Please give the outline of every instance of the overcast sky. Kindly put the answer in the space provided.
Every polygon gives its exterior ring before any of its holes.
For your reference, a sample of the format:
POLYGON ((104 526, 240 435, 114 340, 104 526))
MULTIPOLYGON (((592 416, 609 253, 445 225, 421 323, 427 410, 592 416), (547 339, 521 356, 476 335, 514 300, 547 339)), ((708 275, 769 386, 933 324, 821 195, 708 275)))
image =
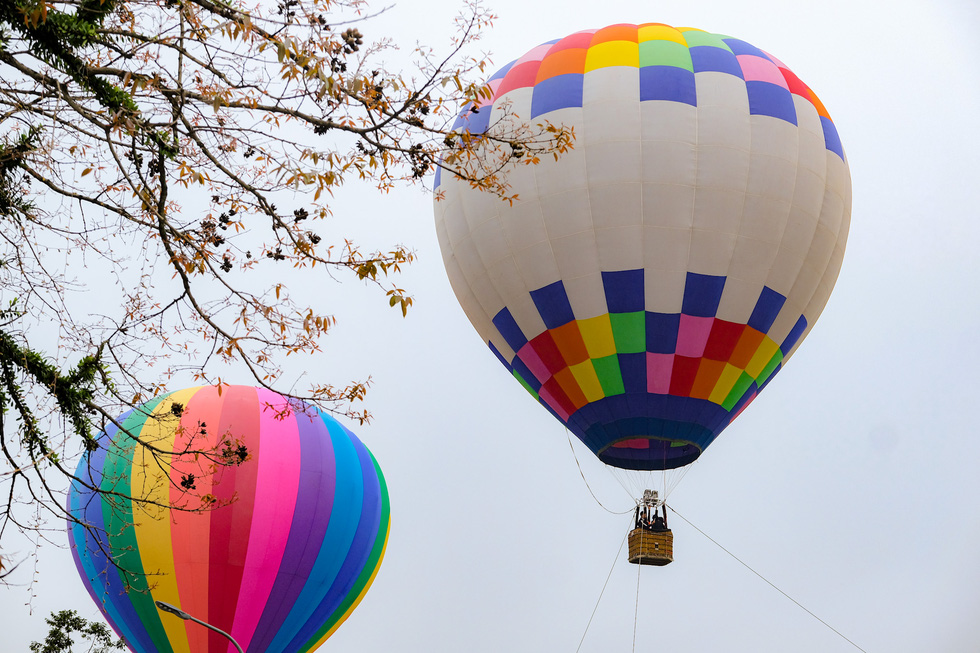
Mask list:
MULTIPOLYGON (((838 285, 817 325, 784 370, 690 470, 668 502, 678 513, 867 652, 980 651, 980 520, 977 516, 979 440, 972 417, 977 398, 980 211, 975 197, 980 171, 980 11, 973 2, 836 0, 808 4, 759 0, 569 3, 497 0, 499 19, 482 44, 499 67, 543 41, 618 22, 662 22, 736 36, 777 56, 815 91, 833 116, 849 161, 854 188, 850 236, 838 285)), ((310 372, 338 382, 370 372, 376 382, 368 400, 376 420, 368 427, 351 427, 375 454, 388 480, 393 524, 387 554, 372 589, 352 616, 320 650, 367 653, 470 651, 474 653, 576 651, 595 609, 581 652, 630 652, 635 651, 831 652, 857 649, 756 576, 684 521, 671 514, 676 562, 664 568, 630 566, 618 552, 631 520, 615 513, 632 509, 632 500, 582 445, 573 446, 588 484, 581 477, 564 428, 528 395, 488 351, 459 308, 446 279, 432 222, 431 196, 412 188, 381 195, 349 185, 334 204, 336 235, 379 246, 404 242, 420 256, 399 283, 413 292, 417 304, 406 319, 360 285, 323 284, 325 309, 341 319, 323 355, 306 363, 310 372)), ((3 650, 23 652, 47 631, 42 620, 51 610, 73 608, 97 616, 65 549, 49 547, 17 571, 13 587, 0 590, 3 650)), ((417 38, 438 46, 447 41, 457 4, 454 0, 403 0, 364 32, 368 40, 393 32, 405 45, 417 38)))

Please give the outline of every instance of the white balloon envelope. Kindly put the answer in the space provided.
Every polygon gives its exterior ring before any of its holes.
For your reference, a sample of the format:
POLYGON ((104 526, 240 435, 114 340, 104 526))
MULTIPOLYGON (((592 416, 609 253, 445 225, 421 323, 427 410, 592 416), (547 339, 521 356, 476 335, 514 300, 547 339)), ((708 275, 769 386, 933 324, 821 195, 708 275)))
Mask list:
POLYGON ((435 212, 437 232, 449 278, 461 306, 479 334, 518 381, 607 464, 626 469, 671 469, 691 463, 773 378, 812 327, 829 299, 841 266, 849 226, 851 195, 849 170, 836 128, 816 95, 778 59, 741 40, 693 29, 648 24, 620 25, 582 32, 539 46, 495 74, 488 82, 493 97, 475 112, 467 108, 456 123, 460 132, 505 134, 519 123, 563 125, 575 129, 574 150, 556 160, 544 159, 537 165, 509 165, 504 174, 517 200, 503 201, 444 170, 437 174, 435 212))

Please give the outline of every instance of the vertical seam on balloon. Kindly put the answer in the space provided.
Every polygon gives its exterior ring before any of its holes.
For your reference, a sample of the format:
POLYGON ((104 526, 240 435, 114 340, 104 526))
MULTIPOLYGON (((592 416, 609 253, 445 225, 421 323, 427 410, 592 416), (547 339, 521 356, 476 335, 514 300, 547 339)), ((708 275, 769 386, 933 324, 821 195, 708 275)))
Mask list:
MULTIPOLYGON (((343 561, 337 562, 336 550, 329 547, 350 546, 356 529, 355 513, 352 506, 363 499, 363 481, 355 445, 345 434, 338 422, 324 415, 322 420, 329 435, 329 442, 334 452, 336 463, 336 481, 329 521, 313 565, 302 589, 296 598, 296 602, 282 623, 280 631, 275 635, 266 651, 282 652, 315 611, 307 602, 314 600, 321 600, 329 589, 343 561), (355 499, 349 503, 344 502, 346 492, 352 493, 347 499, 355 499)), ((360 508, 355 512, 360 515, 360 508)))
MULTIPOLYGON (((227 498, 229 504, 220 506, 212 513, 208 541, 211 559, 221 563, 209 565, 208 607, 211 623, 230 633, 235 623, 235 608, 244 577, 244 569, 242 563, 232 563, 229 558, 245 549, 247 555, 248 540, 236 537, 237 530, 245 524, 251 527, 254 496, 238 492, 239 482, 244 489, 247 480, 258 471, 253 469, 258 457, 252 450, 253 464, 234 466, 227 465, 219 467, 222 478, 215 484, 214 495, 220 499, 227 498)), ((254 389, 246 386, 232 386, 224 388, 221 398, 217 427, 219 444, 226 434, 250 444, 259 438, 258 398, 254 389)), ((222 641, 217 633, 208 633, 209 642, 222 641)))
MULTIPOLYGON (((170 539, 172 535, 168 508, 161 508, 162 514, 156 517, 146 515, 157 521, 155 526, 136 526, 135 533, 145 573, 157 573, 147 569, 147 564, 151 562, 157 566, 160 573, 159 578, 151 590, 151 599, 179 604, 179 590, 175 573, 175 564, 170 539), (155 547, 159 547, 159 556, 149 556, 155 547)), ((171 411, 171 407, 178 403, 185 405, 196 389, 188 389, 171 393, 155 407, 148 420, 159 420, 156 424, 158 439, 153 444, 159 448, 174 451, 175 430, 162 421, 168 417, 179 420, 171 411)), ((169 644, 175 653, 190 651, 184 622, 170 619, 162 622, 169 644)), ((158 472, 146 472, 143 477, 149 481, 154 478, 164 486, 159 492, 166 497, 165 502, 169 504, 169 494, 171 455, 166 455, 167 463, 165 469, 162 465, 158 472)), ((145 449, 134 456, 134 463, 138 460, 149 467, 148 455, 145 449)))
MULTIPOLYGON (((544 214, 541 208, 541 200, 542 196, 539 179, 537 174, 538 166, 534 166, 534 170, 532 174, 534 181, 535 193, 541 215, 542 224, 544 228, 549 252, 555 267, 558 271, 558 280, 561 280, 561 271, 558 267, 558 261, 554 246, 554 241, 548 233, 548 228, 547 224, 544 220, 544 214)), ((583 106, 578 109, 584 114, 584 94, 585 74, 583 71, 583 106)), ((527 283, 522 274, 522 281, 524 281, 525 289, 529 295, 531 289, 527 287, 527 283)), ((588 200, 588 185, 586 184, 585 189, 586 195, 588 200)), ((581 133, 575 137, 576 141, 583 136, 581 133)), ((581 122, 580 127, 584 126, 584 118, 581 122)), ((583 149, 582 155, 583 161, 585 158, 583 149)), ((515 351, 515 359, 518 353, 515 351)))
MULTIPOLYGON (((377 516, 377 529, 368 552, 368 557, 357 572, 347 595, 343 596, 334 611, 329 614, 321 627, 300 648, 298 653, 314 650, 333 634, 350 615, 370 588, 383 560, 390 531, 390 501, 385 480, 381 469, 374 455, 360 442, 360 447, 370 464, 367 471, 373 472, 378 489, 379 509, 377 516)), ((356 436, 344 429, 355 441, 356 436)))
MULTIPOLYGON (((208 510, 197 514, 179 513, 173 516, 171 527, 172 546, 175 554, 175 573, 180 594, 179 607, 205 621, 210 621, 208 605, 209 577, 207 573, 200 572, 210 564, 210 548, 199 544, 207 541, 213 511, 208 510), (197 556, 189 555, 188 548, 193 548, 197 543, 199 548, 193 550, 199 557, 194 563, 188 562, 197 556), (177 564, 178 556, 186 556, 187 565, 177 564)), ((197 387, 193 396, 186 401, 183 413, 191 428, 201 424, 202 432, 185 433, 186 440, 181 442, 174 438, 175 449, 182 447, 204 449, 217 445, 217 439, 205 431, 206 422, 212 422, 212 433, 217 433, 218 416, 220 412, 220 401, 217 386, 197 387), (198 438, 196 447, 194 441, 196 435, 204 436, 198 438)), ((181 466, 191 463, 187 473, 198 472, 194 492, 198 498, 209 495, 213 487, 213 474, 208 471, 209 463, 196 458, 190 461, 185 458, 180 462, 181 466)), ((201 641, 206 646, 209 631, 197 628, 187 628, 188 644, 192 650, 199 650, 201 641)))
MULTIPOLYGON (((127 582, 148 587, 145 568, 139 552, 133 506, 132 469, 139 443, 133 441, 131 454, 128 449, 124 460, 119 452, 112 464, 112 474, 121 474, 111 481, 112 489, 117 489, 120 482, 129 484, 122 489, 129 498, 123 500, 122 508, 124 512, 121 519, 117 510, 110 505, 110 518, 105 520, 111 548, 122 551, 117 560, 133 579, 124 579, 122 570, 107 569, 107 573, 117 573, 125 587, 127 582), (116 533, 109 532, 117 527, 121 529, 116 533), (126 529, 132 529, 128 534, 126 529), (117 549, 116 544, 122 545, 117 549)), ((123 602, 128 602, 134 614, 140 621, 147 638, 154 647, 164 644, 168 650, 170 645, 166 640, 166 631, 157 610, 146 605, 147 600, 152 604, 148 589, 145 594, 140 591, 143 587, 135 587, 138 597, 127 591, 123 602), (158 641, 162 636, 163 642, 158 641)), ((170 394, 166 394, 136 409, 122 425, 127 432, 135 437, 139 437, 146 421, 154 411, 170 394)), ((105 481, 105 467, 103 467, 103 484, 105 481)))
MULTIPOLYGON (((638 81, 638 99, 636 103, 636 117, 637 123, 640 127, 640 152, 641 172, 639 182, 639 220, 640 259, 644 270, 648 267, 647 255, 648 249, 646 241, 647 231, 644 224, 645 206, 645 196, 644 187, 645 171, 642 169, 645 165, 642 145, 644 141, 643 127, 644 123, 641 97, 642 93, 639 80, 641 67, 639 56, 639 26, 637 27, 638 59, 637 75, 638 81)), ((645 271, 640 279, 643 286, 644 349, 646 351, 645 328, 647 306, 646 293, 646 278, 645 271)), ((606 300, 608 312, 608 296, 604 296, 606 300)), ((620 381, 622 384, 622 374, 620 370, 620 381)), ((625 394, 625 383, 623 383, 624 390, 625 394)))
POLYGON ((320 413, 313 419, 297 422, 300 446, 300 456, 307 462, 307 467, 300 469, 299 486, 318 486, 312 490, 298 494, 286 549, 280 566, 288 560, 286 572, 279 571, 272 592, 258 624, 252 645, 260 650, 268 650, 291 612, 291 608, 301 593, 315 561, 307 558, 307 546, 312 542, 321 541, 331 518, 334 492, 336 483, 337 463, 324 419, 320 413), (302 524, 301 528, 293 528, 293 524, 302 524))
MULTIPOLYGON (((72 551, 76 566, 82 578, 87 591, 95 603, 99 605, 106 619, 116 632, 129 637, 130 641, 138 641, 138 637, 132 636, 132 631, 125 619, 122 610, 109 597, 109 574, 116 571, 110 567, 101 573, 96 570, 96 561, 88 551, 88 537, 101 538, 105 533, 101 506, 102 497, 94 493, 86 493, 84 500, 78 486, 73 482, 68 499, 70 512, 76 518, 85 519, 84 513, 89 509, 97 513, 98 522, 70 523, 69 533, 74 545, 72 551), (84 505, 78 516, 79 509, 71 510, 73 496, 78 507, 84 505)), ((97 469, 92 467, 90 453, 85 454, 79 464, 79 470, 85 464, 89 481, 96 486, 100 486, 105 462, 105 452, 101 451, 102 463, 97 469)), ((104 444, 113 438, 104 431, 98 439, 104 438, 104 444)), ((106 429, 114 434, 119 428, 110 423, 106 429)), ((121 423, 131 412, 118 419, 121 423)), ((122 601, 127 597, 121 596, 122 601)))
MULTIPOLYGON (((824 280, 834 258, 834 253, 840 240, 840 232, 844 219, 844 215, 846 212, 849 227, 849 209, 845 190, 845 194, 841 195, 842 207, 841 223, 835 235, 834 246, 824 268, 821 272, 818 282, 814 290, 803 309, 803 315, 806 316, 821 284, 824 280)), ((823 308, 822 306, 820 312, 807 319, 807 326, 794 346, 789 353, 790 354, 798 347, 815 324, 823 308)), ((835 152, 826 148, 823 150, 826 162, 833 162, 833 165, 837 165, 834 159, 830 158, 829 154, 833 154, 837 156, 835 152)), ((847 177, 849 180, 849 169, 845 159, 838 157, 841 161, 843 167, 847 177)), ((824 200, 827 196, 827 188, 825 185, 824 200)), ((823 212, 823 202, 821 207, 820 216, 823 212)), ((818 214, 818 228, 820 223, 818 214)))
MULTIPOLYGON (((735 250, 737 247, 745 216, 745 212, 746 202, 748 194, 753 165, 753 148, 755 132, 752 119, 751 106, 749 106, 747 117, 748 131, 749 142, 746 152, 748 158, 745 179, 745 186, 742 193, 741 204, 734 234, 735 240, 726 268, 726 272, 725 277, 728 278, 731 266, 734 260, 735 250)), ((745 90, 747 103, 750 102, 748 91, 748 83, 744 79, 744 72, 743 75, 743 86, 745 90)), ((721 296, 724 297, 724 290, 721 296)))
MULTIPOLYGON (((790 196, 790 206, 786 221, 783 225, 783 233, 780 234, 780 243, 782 240, 782 236, 785 232, 792 214, 793 208, 793 199, 795 196, 799 178, 801 150, 801 141, 800 134, 802 129, 800 125, 799 113, 797 110, 797 121, 795 134, 797 146, 796 149, 796 165, 797 173, 794 177, 792 194, 790 196)), ((766 284, 774 266, 776 258, 774 258, 767 271, 766 276, 766 284)), ((777 312, 777 317, 781 310, 777 312)), ((777 249, 777 257, 778 255, 778 247, 777 249)), ((796 97, 795 95, 790 97, 796 97)))
MULTIPOLYGON (((836 245, 839 241, 839 232, 835 237, 834 246, 828 259, 826 264, 820 274, 814 290, 803 309, 803 315, 807 320, 807 326, 794 345, 784 358, 784 360, 790 356, 799 346, 813 327, 822 312, 823 308, 821 306, 820 313, 814 314, 810 312, 810 317, 806 318, 808 311, 810 311, 814 298, 818 295, 818 291, 824 280, 834 258, 834 253, 837 248, 836 245)), ((846 213, 846 205, 841 211, 846 213)), ((820 223, 818 218, 818 228, 820 223)))
MULTIPOLYGON (((125 590, 122 574, 107 558, 103 558, 104 566, 100 572, 96 567, 94 559, 92 562, 96 577, 103 579, 100 603, 105 607, 115 610, 119 614, 120 635, 145 647, 153 645, 152 635, 144 622, 139 619, 139 614, 125 590), (109 593, 115 582, 119 583, 114 597, 110 597, 109 593)), ((92 499, 98 502, 96 509, 100 514, 103 531, 106 537, 103 543, 107 553, 111 552, 112 539, 104 510, 106 501, 124 501, 124 499, 97 495, 92 499)), ((106 473, 106 465, 113 448, 112 443, 119 428, 115 426, 116 430, 107 439, 106 451, 103 455, 102 463, 98 469, 99 473, 98 487, 104 488, 106 473)), ((121 424, 125 424, 135 411, 131 411, 117 420, 121 424)), ((116 484, 112 484, 112 489, 116 489, 116 484)), ((124 506, 130 504, 126 500, 124 506)))
POLYGON ((343 614, 330 628, 330 629, 311 646, 305 649, 307 651, 315 650, 325 642, 349 617, 359 605, 371 587, 380 569, 380 565, 384 558, 387 548, 390 532, 390 519, 389 517, 380 555, 376 564, 363 588, 343 614))
MULTIPOLYGON (((816 224, 813 236, 806 251, 803 255, 803 265, 798 273, 793 285, 787 295, 792 294, 793 289, 799 280, 800 275, 812 249, 814 240, 820 225, 820 216, 822 215, 828 192, 827 183, 829 176, 829 153, 836 157, 836 153, 832 153, 824 147, 822 151, 822 161, 824 165, 824 189, 820 199, 820 204, 816 216, 816 224)), ((788 360, 805 338, 815 323, 816 319, 807 319, 806 315, 813 297, 822 280, 830 261, 833 257, 833 251, 827 265, 821 272, 813 290, 807 300, 799 302, 799 309, 807 324, 804 330, 797 339, 796 343, 785 353, 783 361, 788 360)))
MULTIPOLYGON (((700 172, 700 114, 702 107, 697 94, 697 77, 698 73, 695 73, 695 102, 696 100, 694 127, 695 132, 694 137, 694 194, 691 205, 689 220, 689 236, 687 244, 687 252, 685 260, 685 270, 690 270, 691 255, 693 246, 694 226, 696 208, 697 204, 699 187, 697 183, 700 172)), ((685 275, 684 287, 686 287, 687 280, 685 275)))
POLYGON ((300 449, 297 423, 297 409, 292 408, 286 416, 276 415, 275 401, 283 401, 283 397, 263 388, 256 388, 259 412, 259 433, 266 432, 266 437, 260 438, 256 464, 262 464, 256 471, 254 492, 256 496, 256 517, 266 517, 272 507, 273 518, 269 521, 252 520, 248 535, 250 545, 246 553, 242 585, 253 588, 251 592, 240 592, 232 630, 236 639, 247 649, 254 635, 275 583, 288 539, 298 487, 300 449), (274 491, 275 495, 269 503, 262 500, 270 495, 270 488, 259 483, 266 482, 270 474, 274 474, 279 466, 290 469, 288 476, 293 481, 288 486, 280 481, 274 491), (277 532, 284 530, 277 543, 270 537, 260 551, 255 545, 256 534, 265 531, 277 532), (255 558, 261 558, 270 553, 274 562, 264 564, 269 568, 262 572, 248 570, 259 568, 255 558), (279 436, 274 443, 267 435, 273 431, 279 436), (273 420, 289 428, 278 428, 268 420, 273 420))
MULTIPOLYGON (((456 254, 457 248, 457 243, 453 243, 449 236, 447 223, 447 239, 453 253, 453 258, 456 260, 460 278, 466 289, 472 297, 475 304, 479 307, 481 311, 487 314, 487 322, 493 326, 490 315, 477 296, 474 289, 474 284, 468 276, 456 254)), ((458 204, 459 209, 457 221, 461 220, 466 229, 466 235, 463 240, 467 238, 472 239, 472 230, 467 215, 467 209, 460 195, 458 204)), ((455 177, 451 177, 450 180, 454 186, 458 187, 460 181, 455 177)), ((490 106, 487 110, 492 112, 496 98, 491 98, 491 102, 490 106)), ((480 256, 477 250, 477 256, 480 256)), ((473 246, 475 250, 475 242, 473 246)))

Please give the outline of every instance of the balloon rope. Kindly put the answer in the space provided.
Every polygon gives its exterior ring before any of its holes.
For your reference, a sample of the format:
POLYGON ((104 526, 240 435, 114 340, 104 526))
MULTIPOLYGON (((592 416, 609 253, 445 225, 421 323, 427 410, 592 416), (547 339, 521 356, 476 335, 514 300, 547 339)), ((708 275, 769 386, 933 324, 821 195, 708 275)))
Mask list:
POLYGON ((673 470, 675 472, 672 476, 669 484, 666 490, 664 499, 666 499, 677 487, 687 474, 700 459, 696 459, 695 461, 683 467, 673 470))
POLYGON ((828 623, 819 617, 796 600, 763 576, 699 528, 692 523, 679 513, 673 507, 667 506, 671 511, 687 523, 702 535, 758 577, 811 616, 850 644, 856 649, 863 653, 867 652, 828 623))
POLYGON ((628 536, 628 533, 623 539, 614 559, 612 567, 610 569, 591 615, 579 644, 575 653, 579 653, 585 638, 593 620, 602 597, 617 563, 628 536))
POLYGON ((637 579, 636 598, 634 614, 633 641, 632 651, 635 653, 636 637, 638 618, 638 609, 640 585, 640 571, 642 568, 642 564, 637 564, 637 579))
POLYGON ((632 511, 633 507, 625 511, 617 512, 605 506, 596 496, 592 490, 585 476, 580 463, 575 452, 570 436, 570 432, 566 427, 566 433, 568 438, 568 442, 573 456, 581 476, 589 492, 598 505, 608 512, 618 515, 626 514, 632 511))

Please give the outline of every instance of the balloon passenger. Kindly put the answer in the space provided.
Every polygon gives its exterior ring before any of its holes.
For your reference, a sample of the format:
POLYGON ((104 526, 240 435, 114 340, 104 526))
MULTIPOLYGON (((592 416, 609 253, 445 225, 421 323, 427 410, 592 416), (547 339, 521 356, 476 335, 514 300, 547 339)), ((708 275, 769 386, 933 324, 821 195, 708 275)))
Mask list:
POLYGON ((650 507, 637 505, 635 512, 635 523, 634 528, 641 528, 653 532, 664 532, 668 530, 666 516, 666 507, 664 503, 663 510, 663 515, 657 512, 656 508, 653 509, 653 513, 651 518, 650 507))

